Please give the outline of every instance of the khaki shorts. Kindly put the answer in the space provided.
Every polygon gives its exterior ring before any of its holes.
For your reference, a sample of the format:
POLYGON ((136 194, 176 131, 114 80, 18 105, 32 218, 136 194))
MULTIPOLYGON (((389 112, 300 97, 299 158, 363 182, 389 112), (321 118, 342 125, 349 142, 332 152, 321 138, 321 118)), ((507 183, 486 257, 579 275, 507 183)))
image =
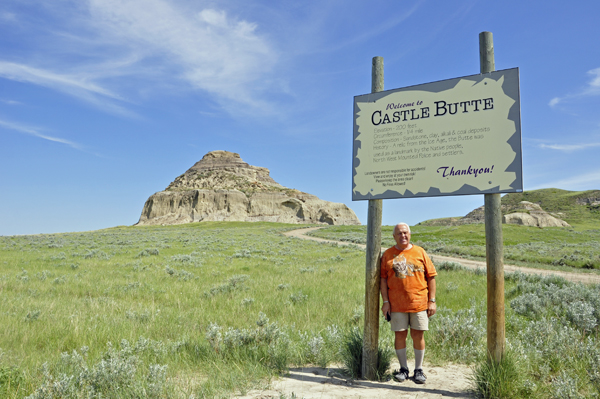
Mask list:
POLYGON ((408 313, 392 312, 390 325, 392 331, 403 331, 409 328, 416 330, 428 330, 428 323, 429 319, 427 316, 427 310, 415 313, 408 313))

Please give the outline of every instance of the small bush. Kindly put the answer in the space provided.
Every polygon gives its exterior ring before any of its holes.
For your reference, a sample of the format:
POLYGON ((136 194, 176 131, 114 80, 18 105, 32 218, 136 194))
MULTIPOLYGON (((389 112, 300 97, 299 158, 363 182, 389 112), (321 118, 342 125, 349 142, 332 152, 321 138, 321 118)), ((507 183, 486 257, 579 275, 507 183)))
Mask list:
POLYGON ((444 357, 459 362, 471 363, 475 360, 484 340, 486 332, 486 319, 485 314, 481 314, 477 312, 477 305, 470 308, 452 312, 442 308, 439 309, 436 315, 435 327, 431 331, 431 336, 427 342, 434 350, 443 353, 444 357))
POLYGON ((442 262, 436 265, 436 270, 441 271, 450 271, 463 270, 467 270, 462 264, 455 262, 442 262))
POLYGON ((158 256, 159 254, 159 250, 155 248, 151 249, 145 249, 140 252, 135 256, 137 257, 154 256, 158 256))
POLYGON ((171 260, 176 261, 174 262, 188 263, 192 262, 194 259, 191 255, 185 254, 179 254, 171 256, 171 260))
POLYGON ((87 357, 88 347, 83 347, 79 352, 63 353, 57 364, 51 368, 46 362, 43 367, 44 381, 27 399, 53 399, 106 398, 110 397, 127 398, 162 398, 166 393, 166 365, 150 364, 146 373, 140 369, 141 363, 138 356, 154 347, 158 341, 151 341, 142 338, 132 347, 127 340, 122 340, 120 349, 116 349, 109 342, 108 349, 103 355, 101 360, 92 366, 88 366, 87 357))
POLYGON ((254 298, 246 298, 242 300, 241 303, 242 306, 248 306, 252 305, 255 301, 254 298))
POLYGON ((478 392, 486 399, 519 399, 527 396, 525 390, 524 375, 523 371, 516 362, 516 356, 508 350, 501 362, 497 363, 486 356, 481 356, 475 368, 473 377, 473 382, 478 392))
POLYGON ((244 283, 249 279, 249 275, 235 275, 228 280, 224 283, 218 286, 212 288, 208 291, 203 293, 205 297, 210 297, 214 296, 218 294, 227 293, 239 290, 244 290, 246 287, 244 283))
POLYGON ((316 269, 311 267, 307 267, 305 268, 300 268, 299 271, 301 274, 306 273, 312 273, 316 272, 316 269))
POLYGON ((250 251, 247 249, 243 249, 237 252, 232 255, 232 258, 249 258, 252 256, 250 251))
POLYGON ((5 394, 7 398, 9 392, 15 392, 19 390, 25 383, 25 378, 22 371, 16 367, 0 367, 0 396, 4 397, 5 394))
POLYGON ((166 265, 165 272, 168 274, 173 277, 175 277, 179 280, 187 281, 193 279, 194 275, 193 274, 182 269, 181 270, 177 270, 172 268, 166 265))
POLYGON ((292 294, 289 296, 291 303, 295 304, 299 304, 306 301, 308 299, 308 295, 303 294, 302 291, 299 291, 299 292, 292 294))
POLYGON ((283 331, 276 322, 269 323, 269 320, 265 314, 260 311, 259 318, 256 323, 257 328, 253 329, 239 329, 230 327, 224 333, 222 327, 215 323, 210 323, 205 336, 208 341, 215 352, 226 358, 232 358, 237 359, 246 358, 253 359, 256 363, 261 363, 274 369, 281 374, 286 370, 289 357, 290 347, 291 343, 286 332, 283 331))
MULTIPOLYGON (((362 377, 362 366, 363 336, 359 328, 354 327, 345 335, 341 355, 344 366, 344 371, 354 378, 358 378, 362 377)), ((376 375, 379 381, 383 381, 389 377, 388 370, 395 352, 390 348, 379 345, 378 350, 378 359, 376 375)))
POLYGON ((27 322, 31 322, 37 320, 41 314, 41 311, 39 310, 32 310, 34 311, 29 311, 25 317, 25 321, 27 322))

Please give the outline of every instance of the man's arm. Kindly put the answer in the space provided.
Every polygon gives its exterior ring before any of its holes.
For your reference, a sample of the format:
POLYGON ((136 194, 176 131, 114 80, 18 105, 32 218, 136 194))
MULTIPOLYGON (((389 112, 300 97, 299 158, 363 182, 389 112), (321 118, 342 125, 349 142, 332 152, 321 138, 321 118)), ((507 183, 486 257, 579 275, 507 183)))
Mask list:
POLYGON ((430 277, 427 279, 428 287, 428 304, 427 313, 428 317, 429 317, 433 316, 436 312, 436 304, 435 302, 431 302, 431 299, 435 299, 436 293, 436 286, 435 275, 434 277, 430 277))
POLYGON ((382 309, 381 309, 384 316, 386 316, 386 314, 391 313, 391 308, 389 303, 388 290, 387 279, 381 277, 380 282, 380 290, 383 301, 382 309))

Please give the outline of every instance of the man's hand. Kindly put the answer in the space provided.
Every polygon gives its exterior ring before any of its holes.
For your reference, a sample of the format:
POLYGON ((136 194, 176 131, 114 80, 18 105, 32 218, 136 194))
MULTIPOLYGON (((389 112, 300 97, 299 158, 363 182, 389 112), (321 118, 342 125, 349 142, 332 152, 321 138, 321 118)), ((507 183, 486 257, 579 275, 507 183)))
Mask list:
MULTIPOLYGON (((428 300, 431 299, 435 299, 436 291, 436 283, 435 276, 427 279, 428 287, 428 300)), ((429 317, 433 316, 436 312, 436 303, 434 302, 428 301, 427 313, 428 317, 429 317)))
POLYGON ((434 302, 428 302, 427 316, 429 317, 433 316, 436 312, 436 303, 434 302))
POLYGON ((384 302, 382 308, 381 308, 384 318, 389 313, 391 316, 391 308, 389 302, 384 302))

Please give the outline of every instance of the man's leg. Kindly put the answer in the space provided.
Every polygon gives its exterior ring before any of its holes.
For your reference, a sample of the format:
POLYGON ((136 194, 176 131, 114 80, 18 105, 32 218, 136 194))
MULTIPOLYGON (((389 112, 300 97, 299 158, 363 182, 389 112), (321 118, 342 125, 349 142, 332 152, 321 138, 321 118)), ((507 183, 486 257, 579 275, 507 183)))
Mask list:
POLYGON ((422 369, 422 365, 423 361, 425 348, 424 331, 422 330, 416 330, 411 328, 411 337, 413 341, 413 345, 415 356, 415 369, 422 369))
POLYGON ((394 375, 395 380, 399 382, 404 382, 407 378, 408 380, 409 372, 407 361, 406 346, 406 339, 408 334, 408 330, 404 330, 400 331, 394 331, 395 335, 395 349, 401 368, 398 374, 394 375))
POLYGON ((403 382, 409 378, 409 372, 407 362, 406 345, 406 341, 408 333, 409 323, 409 315, 406 313, 400 313, 396 312, 391 314, 391 321, 390 326, 395 335, 395 340, 394 344, 399 362, 401 367, 399 371, 394 373, 394 379, 399 382, 403 382))
POLYGON ((404 368, 408 370, 407 360, 406 347, 406 339, 408 334, 408 330, 401 331, 395 331, 395 348, 396 352, 401 368, 404 368))
POLYGON ((424 383, 426 378, 422 371, 422 367, 425 349, 424 330, 416 330, 411 328, 411 337, 413 341, 413 345, 415 357, 415 373, 414 377, 416 383, 424 383))
POLYGON ((406 347, 406 339, 408 334, 408 330, 404 330, 400 331, 395 331, 395 348, 396 350, 401 349, 405 349, 406 347))

